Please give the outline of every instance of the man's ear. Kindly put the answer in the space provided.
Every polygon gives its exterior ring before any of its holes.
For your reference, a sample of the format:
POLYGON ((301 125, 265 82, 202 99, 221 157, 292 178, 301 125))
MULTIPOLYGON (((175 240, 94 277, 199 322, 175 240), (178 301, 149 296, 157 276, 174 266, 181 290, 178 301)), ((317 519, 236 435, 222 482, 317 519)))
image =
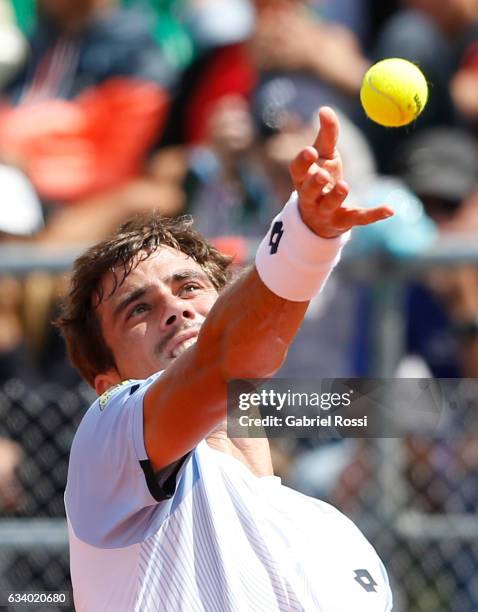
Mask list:
POLYGON ((121 378, 115 368, 105 373, 99 374, 95 377, 94 384, 97 395, 100 396, 111 387, 121 382, 121 378))

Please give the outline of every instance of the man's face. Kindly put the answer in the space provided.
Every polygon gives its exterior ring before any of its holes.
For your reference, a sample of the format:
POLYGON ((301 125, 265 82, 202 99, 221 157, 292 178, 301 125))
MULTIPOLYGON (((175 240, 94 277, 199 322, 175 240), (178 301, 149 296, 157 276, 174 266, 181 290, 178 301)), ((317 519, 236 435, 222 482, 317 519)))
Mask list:
POLYGON ((218 296, 216 289, 199 264, 181 252, 168 247, 161 247, 147 259, 141 262, 110 297, 115 281, 112 273, 108 273, 102 280, 102 286, 104 298, 97 310, 104 338, 113 353, 117 368, 111 384, 126 379, 143 379, 165 368, 195 342, 201 326, 218 296))

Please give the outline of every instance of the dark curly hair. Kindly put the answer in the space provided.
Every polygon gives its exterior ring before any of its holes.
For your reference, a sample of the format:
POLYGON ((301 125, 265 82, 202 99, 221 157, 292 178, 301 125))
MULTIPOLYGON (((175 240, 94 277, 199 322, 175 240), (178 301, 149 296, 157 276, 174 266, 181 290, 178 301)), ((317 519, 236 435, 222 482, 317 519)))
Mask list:
POLYGON ((61 331, 65 340, 71 362, 90 385, 94 386, 95 377, 115 366, 114 356, 103 335, 97 309, 105 297, 102 291, 101 280, 108 271, 113 273, 115 281, 110 297, 138 264, 150 257, 161 246, 171 247, 186 254, 200 265, 218 291, 226 285, 230 277, 229 267, 232 259, 222 254, 191 227, 193 222, 191 217, 164 218, 158 213, 154 212, 136 216, 121 225, 114 235, 90 248, 76 260, 74 264, 68 293, 60 305, 60 313, 54 323, 61 331))

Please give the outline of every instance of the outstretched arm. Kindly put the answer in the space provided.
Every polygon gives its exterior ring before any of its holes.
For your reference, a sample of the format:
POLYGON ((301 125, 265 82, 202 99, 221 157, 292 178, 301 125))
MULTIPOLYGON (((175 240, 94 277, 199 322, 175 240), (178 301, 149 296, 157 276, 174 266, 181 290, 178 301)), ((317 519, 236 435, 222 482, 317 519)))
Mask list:
MULTIPOLYGON (((145 445, 153 467, 157 470, 180 458, 206 436, 225 418, 227 385, 228 380, 240 378, 260 378, 272 376, 281 365, 306 312, 308 300, 294 301, 279 296, 264 283, 257 268, 253 267, 223 292, 210 312, 201 330, 196 344, 180 356, 146 393, 144 408, 145 445)), ((290 172, 298 194, 298 209, 309 238, 310 231, 318 237, 318 248, 323 247, 326 252, 334 251, 335 238, 356 225, 363 225, 387 218, 393 213, 386 207, 366 210, 344 204, 349 189, 342 176, 342 163, 336 147, 339 127, 335 113, 330 108, 321 108, 320 113, 321 127, 313 146, 302 150, 291 163, 290 172)))

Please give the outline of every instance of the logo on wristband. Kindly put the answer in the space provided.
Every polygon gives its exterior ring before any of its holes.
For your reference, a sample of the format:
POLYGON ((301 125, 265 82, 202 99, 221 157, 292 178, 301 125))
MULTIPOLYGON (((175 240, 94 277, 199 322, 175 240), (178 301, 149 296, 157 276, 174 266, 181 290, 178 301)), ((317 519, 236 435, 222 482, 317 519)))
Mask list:
POLYGON ((277 221, 273 225, 269 243, 270 249, 270 254, 272 255, 277 253, 280 242, 284 233, 283 228, 283 224, 281 221, 277 221))

